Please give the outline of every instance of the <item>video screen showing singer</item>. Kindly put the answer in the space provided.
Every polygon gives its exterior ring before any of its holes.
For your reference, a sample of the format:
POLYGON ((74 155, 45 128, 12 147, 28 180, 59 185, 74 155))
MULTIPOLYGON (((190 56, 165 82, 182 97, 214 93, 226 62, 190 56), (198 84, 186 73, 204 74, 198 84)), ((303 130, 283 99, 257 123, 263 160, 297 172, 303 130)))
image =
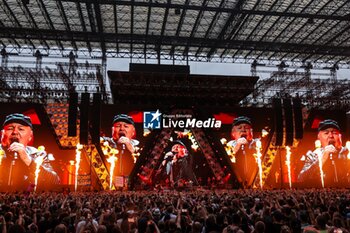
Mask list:
POLYGON ((103 142, 108 142, 109 146, 118 150, 117 158, 115 166, 115 170, 114 175, 117 176, 129 176, 134 166, 135 162, 133 155, 136 149, 136 147, 139 143, 139 141, 135 139, 136 133, 135 124, 133 118, 128 115, 124 114, 119 114, 114 117, 112 123, 112 137, 103 137, 103 142))
POLYGON ((162 185, 168 186, 168 188, 174 188, 187 187, 198 186, 198 182, 196 177, 193 171, 192 164, 192 155, 191 155, 183 142, 179 140, 177 140, 172 143, 171 150, 165 153, 163 160, 157 172, 158 178, 155 180, 161 180, 162 185))
POLYGON ((257 164, 254 155, 256 151, 256 143, 257 139, 253 139, 253 129, 251 119, 245 116, 240 116, 235 118, 232 124, 231 135, 231 141, 227 144, 231 149, 231 154, 235 157, 235 161, 232 165, 237 177, 243 188, 249 188, 254 178, 253 176, 257 168, 257 164))
POLYGON ((310 149, 304 157, 304 165, 297 179, 301 182, 309 182, 314 187, 318 183, 319 185, 322 181, 326 187, 333 186, 337 186, 337 183, 341 182, 346 179, 346 175, 347 171, 344 169, 342 169, 344 163, 348 163, 346 159, 348 152, 347 148, 342 146, 342 139, 341 130, 339 125, 336 121, 331 119, 327 119, 319 123, 318 132, 317 137, 319 141, 319 145, 316 145, 316 149, 312 151, 310 149), (320 164, 322 168, 323 180, 321 179, 321 175, 320 164), (319 158, 321 158, 321 164, 320 162, 319 158))
POLYGON ((0 174, 0 191, 21 191, 32 190, 35 186, 35 179, 37 167, 41 170, 37 174, 37 185, 42 188, 51 186, 60 182, 59 177, 50 164, 49 157, 43 147, 37 148, 28 145, 33 141, 33 126, 30 118, 29 117, 19 113, 15 113, 6 116, 1 133, 0 160, 1 173, 0 174))

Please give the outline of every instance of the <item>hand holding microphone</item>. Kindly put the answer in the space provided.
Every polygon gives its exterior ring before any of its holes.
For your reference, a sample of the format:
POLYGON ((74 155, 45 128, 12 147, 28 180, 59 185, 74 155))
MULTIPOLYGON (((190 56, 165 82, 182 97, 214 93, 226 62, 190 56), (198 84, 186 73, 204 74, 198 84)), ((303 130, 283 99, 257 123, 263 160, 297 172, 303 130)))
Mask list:
POLYGON ((324 152, 332 153, 336 153, 337 151, 337 150, 333 144, 328 144, 330 145, 325 146, 324 150, 326 151, 324 152))
POLYGON ((118 143, 121 144, 128 142, 128 138, 127 138, 125 133, 123 132, 119 132, 118 136, 119 135, 118 143))
POLYGON ((166 153, 164 159, 165 157, 165 159, 169 157, 173 157, 174 155, 174 153, 170 151, 166 153))
POLYGON ((246 149, 244 148, 247 143, 248 145, 248 141, 244 136, 238 139, 237 140, 237 144, 240 148, 242 150, 246 149))
POLYGON ((125 144, 128 143, 128 138, 124 136, 121 136, 118 141, 118 143, 122 145, 122 152, 121 150, 122 154, 123 154, 125 150, 126 147, 125 144))
POLYGON ((124 153, 125 149, 129 150, 132 154, 134 152, 134 148, 132 144, 131 145, 131 141, 127 136, 126 138, 125 134, 120 134, 120 137, 118 141, 118 144, 121 144, 122 148, 122 153, 124 153))
POLYGON ((9 151, 14 152, 14 158, 16 159, 19 157, 28 167, 32 161, 31 157, 26 153, 25 146, 21 143, 20 143, 18 138, 14 138, 10 140, 11 144, 9 148, 8 149, 9 151))
POLYGON ((324 152, 322 158, 322 163, 324 164, 329 157, 333 157, 333 153, 336 153, 337 151, 336 147, 332 144, 330 144, 324 147, 324 152))
MULTIPOLYGON (((9 150, 12 151, 13 151, 13 148, 16 144, 15 144, 14 143, 18 143, 19 142, 18 138, 11 138, 10 140, 11 144, 9 150), (11 150, 11 146, 12 146, 12 148, 11 150), (14 145, 13 147, 12 145, 13 145, 14 144, 14 145)), ((14 150, 14 159, 18 159, 18 152, 17 154, 16 150, 14 150)))

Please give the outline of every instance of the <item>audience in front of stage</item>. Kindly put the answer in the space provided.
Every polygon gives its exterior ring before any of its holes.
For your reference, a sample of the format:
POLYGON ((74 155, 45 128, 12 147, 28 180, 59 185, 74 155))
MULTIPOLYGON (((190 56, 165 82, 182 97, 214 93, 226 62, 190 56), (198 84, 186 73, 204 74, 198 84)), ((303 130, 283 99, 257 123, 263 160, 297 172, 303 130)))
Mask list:
POLYGON ((38 233, 55 232, 70 232, 74 233, 91 232, 106 233, 119 232, 123 233, 178 232, 208 233, 213 232, 252 232, 256 233, 283 232, 349 232, 350 226, 350 191, 337 189, 330 190, 326 189, 321 190, 312 189, 308 190, 221 190, 214 191, 198 190, 189 192, 163 191, 114 192, 86 193, 6 193, 0 194, 0 229, 1 233, 24 232, 38 233))
POLYGON ((6 116, 1 133, 0 158, 0 191, 30 190, 34 188, 35 182, 35 171, 39 163, 40 171, 38 174, 38 186, 45 187, 45 185, 53 185, 59 183, 59 178, 56 172, 52 168, 50 164, 50 156, 45 152, 44 147, 36 148, 28 145, 33 141, 34 138, 32 121, 29 117, 19 113, 15 113, 6 116))
POLYGON ((348 152, 347 148, 342 146, 342 137, 340 127, 336 121, 329 119, 319 122, 318 132, 318 136, 319 144, 314 151, 308 151, 305 157, 305 163, 299 175, 299 181, 307 181, 312 182, 314 187, 317 183, 321 184, 320 171, 320 162, 319 158, 321 158, 322 169, 324 173, 324 185, 327 187, 335 187, 339 186, 338 183, 343 182, 347 179, 347 166, 343 167, 347 162, 347 156, 348 152))

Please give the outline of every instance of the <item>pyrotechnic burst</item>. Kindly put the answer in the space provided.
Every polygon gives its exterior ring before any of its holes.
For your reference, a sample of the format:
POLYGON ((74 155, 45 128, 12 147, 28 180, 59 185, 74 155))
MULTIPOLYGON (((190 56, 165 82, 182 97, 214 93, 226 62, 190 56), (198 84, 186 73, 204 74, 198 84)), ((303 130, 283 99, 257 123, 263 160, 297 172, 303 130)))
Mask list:
POLYGON ((76 147, 76 151, 75 164, 75 191, 77 191, 78 182, 78 178, 80 165, 81 156, 81 152, 84 146, 82 144, 78 143, 76 147))
POLYGON ((348 159, 350 160, 350 141, 347 141, 346 143, 346 147, 348 151, 347 158, 348 159))
MULTIPOLYGON (((116 149, 110 146, 108 141, 101 140, 102 144, 102 146, 101 148, 104 154, 107 158, 107 162, 110 163, 109 174, 110 178, 109 187, 111 191, 113 187, 114 174, 114 171, 116 162, 118 159, 117 155, 119 154, 119 151, 116 149)), ((136 156, 138 155, 136 153, 132 154, 134 161, 135 163, 137 158, 136 156)), ((137 151, 136 149, 135 151, 137 151)))
POLYGON ((134 162, 135 164, 140 155, 140 151, 139 153, 140 148, 136 146, 134 148, 134 153, 132 153, 133 158, 134 162))
POLYGON ((288 171, 288 175, 289 187, 292 188, 291 172, 291 150, 289 146, 286 146, 286 163, 288 171))
POLYGON ((45 152, 45 147, 43 146, 39 146, 38 149, 38 154, 42 154, 40 155, 36 158, 35 159, 34 161, 36 165, 34 182, 35 186, 34 185, 34 190, 35 192, 38 184, 38 179, 40 171, 40 168, 44 160, 44 156, 45 158, 46 154, 42 152, 45 152))
POLYGON ((261 156, 262 158, 261 149, 262 145, 260 140, 257 140, 256 143, 256 158, 258 166, 259 174, 259 182, 261 190, 263 188, 262 175, 263 175, 262 168, 262 163, 261 156))
POLYGON ((227 138, 221 138, 220 141, 224 146, 226 152, 229 157, 231 162, 234 163, 236 162, 236 158, 234 152, 233 153, 234 146, 229 142, 231 142, 233 141, 227 142, 227 138))
POLYGON ((322 158, 322 154, 318 154, 319 166, 320 172, 320 176, 323 189, 324 187, 324 174, 323 169, 322 158))
POLYGON ((38 179, 40 171, 41 163, 42 165, 44 156, 40 156, 36 158, 35 161, 36 166, 35 173, 35 183, 34 190, 35 192, 38 184, 38 179))
POLYGON ((191 148, 195 151, 197 151, 199 147, 199 146, 193 134, 191 133, 189 133, 187 134, 189 139, 190 139, 192 144, 191 143, 191 148))
POLYGON ((117 153, 118 155, 118 150, 114 149, 111 149, 109 156, 108 160, 106 161, 110 163, 110 182, 109 187, 111 191, 113 187, 113 180, 114 174, 115 164, 118 159, 116 156, 117 153))
POLYGON ((2 164, 2 160, 4 156, 5 153, 4 150, 0 150, 0 166, 2 164))

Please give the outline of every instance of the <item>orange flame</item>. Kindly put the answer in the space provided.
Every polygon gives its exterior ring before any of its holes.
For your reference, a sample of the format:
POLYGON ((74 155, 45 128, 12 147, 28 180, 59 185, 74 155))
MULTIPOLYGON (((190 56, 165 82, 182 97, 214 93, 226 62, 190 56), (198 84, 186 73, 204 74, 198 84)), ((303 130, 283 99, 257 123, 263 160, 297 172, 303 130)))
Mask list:
POLYGON ((197 151, 199 147, 199 146, 194 136, 191 132, 188 132, 187 135, 190 140, 192 144, 191 143, 191 148, 195 151, 197 151))
POLYGON ((322 158, 322 154, 318 154, 319 166, 320 172, 320 176, 323 189, 324 187, 324 174, 323 169, 322 158))
POLYGON ((233 149, 234 151, 234 145, 233 147, 231 141, 229 142, 228 143, 226 138, 221 138, 220 141, 224 146, 226 152, 230 159, 231 163, 236 163, 236 159, 233 149))
MULTIPOLYGON (((108 141, 106 141, 102 140, 102 148, 103 154, 107 157, 107 162, 110 163, 109 174, 110 178, 109 185, 109 189, 111 190, 113 189, 114 171, 116 162, 118 159, 116 155, 120 152, 117 149, 113 148, 110 146, 108 141)), ((133 158, 134 158, 134 162, 136 162, 136 154, 132 154, 133 158)))
MULTIPOLYGON (((316 153, 318 157, 319 166, 320 174, 321 183, 323 188, 324 188, 324 177, 323 166, 322 161, 323 153, 322 155, 321 151, 316 150, 316 153)), ((321 143, 320 140, 316 140, 315 142, 315 146, 316 148, 320 148, 321 147, 321 143)))
POLYGON ((84 146, 82 144, 78 143, 76 147, 76 151, 75 164, 75 191, 77 191, 78 179, 79 170, 80 166, 81 154, 81 150, 82 150, 84 146))
POLYGON ((138 158, 139 158, 140 154, 141 153, 137 151, 139 151, 139 147, 136 147, 135 145, 135 153, 132 153, 133 158, 133 162, 136 163, 138 158))
MULTIPOLYGON (((35 186, 34 185, 34 190, 35 192, 38 184, 38 179, 40 171, 40 168, 44 160, 44 158, 46 155, 45 153, 44 155, 38 156, 34 161, 36 165, 34 182, 35 186)), ((43 146, 39 146, 38 149, 39 154, 40 152, 44 152, 45 151, 45 147, 43 146)))
POLYGON ((40 156, 36 158, 35 161, 36 165, 35 174, 35 183, 34 190, 35 192, 37 187, 38 181, 38 179, 40 171, 41 163, 42 165, 44 156, 40 156))
POLYGON ((262 167, 262 163, 261 156, 262 158, 261 150, 262 144, 260 140, 257 140, 256 143, 256 159, 258 164, 259 174, 259 180, 261 190, 263 187, 262 174, 263 176, 262 167))
POLYGON ((286 163, 288 171, 288 178, 290 190, 292 187, 291 172, 291 159, 290 161, 291 155, 291 150, 289 146, 286 146, 286 163))
POLYGON ((4 150, 0 150, 0 166, 2 164, 2 160, 4 156, 5 153, 4 150))
POLYGON ((150 130, 146 128, 145 130, 144 128, 143 135, 145 137, 146 137, 152 132, 150 130))
POLYGON ((321 148, 321 144, 320 140, 316 140, 315 143, 315 148, 321 148))
POLYGON ((111 164, 110 169, 110 181, 109 185, 110 191, 113 187, 113 179, 114 175, 113 177, 115 166, 115 164, 118 159, 115 155, 118 153, 118 150, 114 149, 111 149, 110 154, 111 154, 109 158, 108 157, 107 162, 109 162, 111 164))
POLYGON ((261 134, 263 138, 269 135, 269 132, 265 129, 263 129, 261 133, 261 134))
POLYGON ((348 151, 347 158, 348 159, 350 160, 350 141, 347 141, 346 143, 346 147, 348 151))

